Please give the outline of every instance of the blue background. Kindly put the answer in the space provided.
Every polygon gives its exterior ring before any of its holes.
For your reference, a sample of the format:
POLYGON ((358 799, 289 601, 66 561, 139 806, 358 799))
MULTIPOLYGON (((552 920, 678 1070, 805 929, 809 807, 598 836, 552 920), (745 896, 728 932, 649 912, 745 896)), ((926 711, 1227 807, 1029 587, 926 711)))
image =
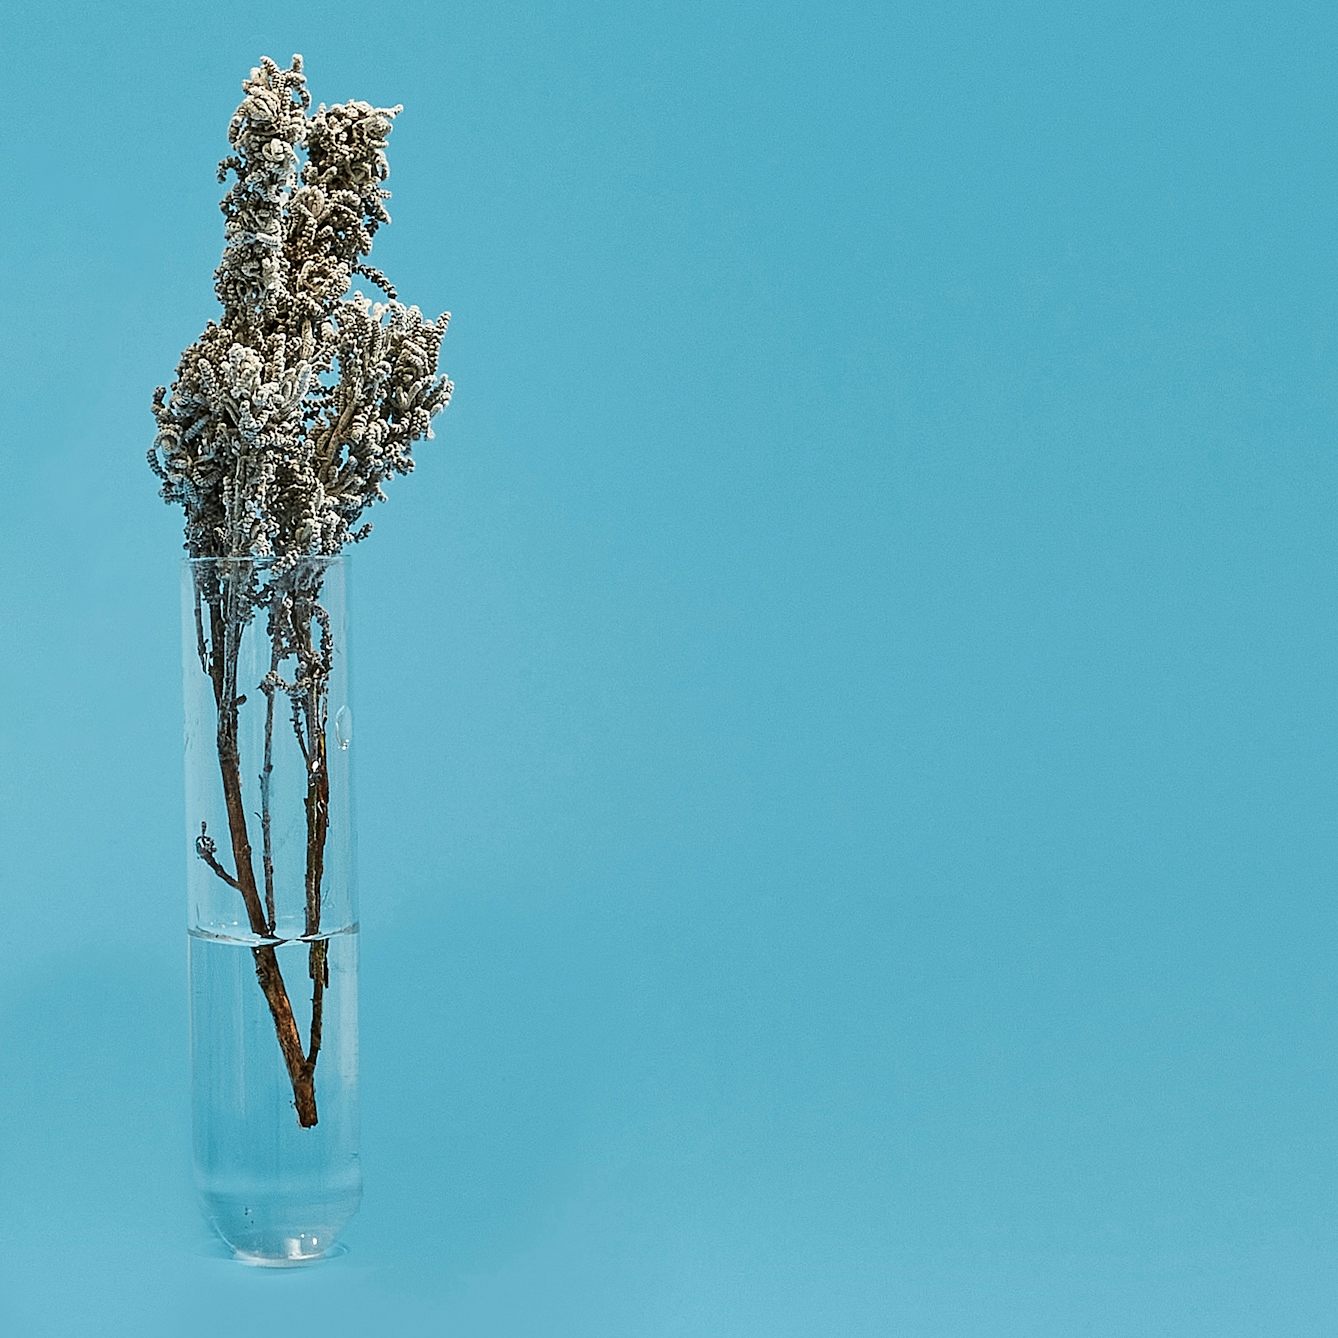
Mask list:
POLYGON ((1338 410, 1336 11, 1320 4, 383 4, 10 4, 5 5, 0 423, 0 1331, 7 1335, 803 1336, 1332 1335, 1338 1322, 1338 1075, 1335 1071, 1335 429, 1338 410), (459 394, 355 558, 366 1199, 341 1261, 283 1277, 234 1267, 207 1239, 190 1185, 177 590, 180 526, 145 467, 151 394, 210 315, 222 233, 213 170, 248 67, 302 50, 315 99, 406 104, 392 139, 394 217, 374 255, 410 302, 456 312, 442 358, 459 394))

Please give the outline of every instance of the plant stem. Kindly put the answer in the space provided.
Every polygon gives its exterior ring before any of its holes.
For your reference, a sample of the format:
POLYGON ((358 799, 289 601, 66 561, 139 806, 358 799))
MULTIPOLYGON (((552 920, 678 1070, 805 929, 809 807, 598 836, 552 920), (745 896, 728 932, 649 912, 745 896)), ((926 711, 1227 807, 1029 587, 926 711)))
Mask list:
MULTIPOLYGON (((308 781, 306 804, 307 835, 306 878, 306 934, 311 937, 319 933, 324 854, 329 822, 329 779, 326 728, 328 711, 328 683, 330 632, 328 616, 313 596, 311 612, 305 609, 299 626, 294 601, 294 628, 308 679, 307 703, 308 781), (312 643, 311 619, 313 613, 322 626, 319 654, 312 643)), ((328 941, 316 938, 309 946, 309 972, 312 982, 312 1007, 308 1063, 314 1067, 322 1039, 324 990, 328 982, 328 941)))
POLYGON ((275 684, 280 655, 277 640, 272 646, 270 672, 262 686, 267 699, 266 710, 264 755, 260 781, 262 812, 262 830, 263 864, 265 887, 265 906, 270 935, 274 932, 276 925, 276 914, 274 894, 274 871, 273 867, 270 792, 272 769, 272 754, 275 684))
MULTIPOLYGON (((236 668, 245 620, 240 616, 238 579, 225 575, 219 598, 210 598, 211 652, 208 663, 218 709, 217 749, 236 874, 235 883, 244 901, 251 929, 258 937, 269 938, 272 931, 256 883, 243 799, 238 744, 238 699, 236 693, 236 668)), ((310 1056, 304 1053, 301 1038, 273 944, 252 946, 258 982, 270 1009, 284 1062, 292 1085, 299 1125, 312 1128, 318 1120, 314 1088, 314 1070, 318 1044, 313 1044, 310 1056)), ((317 1017, 313 1012, 313 1042, 317 1037, 317 1017)))

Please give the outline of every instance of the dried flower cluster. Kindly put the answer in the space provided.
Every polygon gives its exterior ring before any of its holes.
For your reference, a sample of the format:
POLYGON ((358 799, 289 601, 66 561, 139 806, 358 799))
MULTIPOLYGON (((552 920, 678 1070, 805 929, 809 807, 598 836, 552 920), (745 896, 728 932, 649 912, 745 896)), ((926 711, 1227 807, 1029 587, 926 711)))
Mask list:
POLYGON ((215 284, 224 312, 182 356, 170 393, 160 387, 153 398, 158 434, 149 458, 167 500, 185 507, 187 551, 194 557, 271 556, 282 560, 335 553, 370 530, 354 528, 370 503, 384 499, 383 481, 413 469, 412 443, 431 434, 431 419, 449 400, 453 385, 435 370, 449 315, 427 321, 417 307, 402 305, 384 276, 365 262, 378 226, 386 221, 386 143, 398 108, 380 109, 355 101, 310 111, 300 55, 286 71, 266 57, 243 84, 245 96, 228 129, 234 152, 220 164, 219 180, 237 178, 222 202, 227 240, 215 284), (356 274, 385 291, 384 304, 348 291, 356 274))

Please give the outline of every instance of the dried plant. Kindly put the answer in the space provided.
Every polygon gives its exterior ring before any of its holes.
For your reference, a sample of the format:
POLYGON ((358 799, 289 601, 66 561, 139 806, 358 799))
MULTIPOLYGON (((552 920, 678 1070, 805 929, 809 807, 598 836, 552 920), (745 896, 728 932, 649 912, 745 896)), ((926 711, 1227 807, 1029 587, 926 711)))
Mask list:
POLYGON ((162 496, 185 507, 187 548, 193 557, 331 554, 369 530, 351 530, 369 504, 384 498, 383 481, 412 469, 411 443, 431 434, 431 417, 449 402, 452 385, 435 371, 448 316, 432 322, 401 302, 382 274, 365 263, 377 227, 388 221, 385 146, 398 108, 380 110, 360 101, 320 108, 311 116, 300 56, 285 71, 266 58, 242 85, 246 95, 228 130, 234 152, 220 164, 220 182, 233 172, 237 178, 225 197, 226 246, 215 284, 224 312, 182 356, 170 395, 160 387, 153 402, 159 430, 149 463, 163 481, 162 496), (358 274, 385 291, 388 301, 374 303, 348 288, 358 274))
POLYGON ((366 537, 371 527, 359 522, 390 476, 413 470, 412 443, 431 435, 431 418, 448 403, 453 385, 435 369, 449 315, 428 321, 416 307, 402 305, 386 277, 365 262, 386 212, 387 142, 397 112, 354 101, 311 111, 300 55, 286 71, 266 57, 243 83, 244 98, 228 129, 233 152, 220 163, 219 182, 235 177, 221 204, 226 221, 224 252, 214 286, 224 311, 182 355, 170 393, 160 386, 153 399, 158 431, 149 459, 166 501, 183 505, 188 555, 222 560, 196 566, 196 623, 201 668, 213 683, 220 773, 227 812, 233 869, 229 872, 204 824, 195 845, 198 857, 241 895, 253 937, 257 977, 271 1011, 302 1127, 317 1123, 314 1075, 320 1040, 326 945, 319 937, 324 851, 330 815, 325 733, 332 645, 321 597, 322 558, 366 537), (275 953, 276 916, 269 785, 276 705, 283 695, 307 770, 305 916, 313 990, 310 1038, 303 1044, 275 953), (261 800, 262 874, 257 880, 243 797, 237 714, 248 686, 237 683, 238 652, 247 626, 263 611, 272 654, 269 674, 255 687, 267 701, 261 800), (385 293, 384 303, 348 290, 359 275, 385 293))

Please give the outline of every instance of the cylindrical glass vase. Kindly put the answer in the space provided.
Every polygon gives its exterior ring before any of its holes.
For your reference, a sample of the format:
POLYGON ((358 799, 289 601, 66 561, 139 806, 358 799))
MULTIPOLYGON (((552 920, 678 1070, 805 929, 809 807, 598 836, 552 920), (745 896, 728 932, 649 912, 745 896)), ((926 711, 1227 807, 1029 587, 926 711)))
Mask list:
POLYGON ((241 1260, 283 1266, 326 1255, 360 1204, 357 1000, 358 925, 354 882, 345 558, 325 557, 291 561, 257 558, 186 559, 182 583, 193 1132, 196 1179, 205 1216, 241 1260))

